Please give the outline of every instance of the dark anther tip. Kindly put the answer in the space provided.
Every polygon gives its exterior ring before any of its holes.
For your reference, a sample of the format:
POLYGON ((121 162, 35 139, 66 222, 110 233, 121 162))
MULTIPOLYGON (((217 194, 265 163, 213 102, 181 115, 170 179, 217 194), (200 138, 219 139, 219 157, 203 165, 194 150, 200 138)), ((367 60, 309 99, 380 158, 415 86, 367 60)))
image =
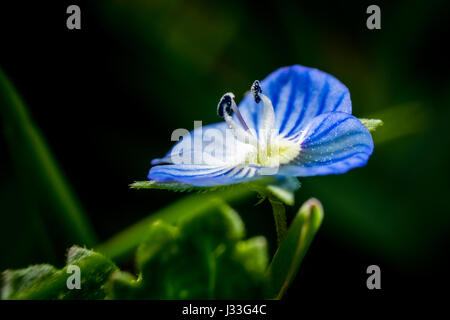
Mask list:
POLYGON ((235 98, 231 95, 233 94, 225 94, 221 99, 218 105, 217 112, 217 113, 219 116, 220 117, 224 117, 225 113, 229 115, 231 114, 232 99, 235 98))
POLYGON ((251 91, 254 97, 256 103, 259 103, 261 100, 260 96, 258 95, 263 92, 262 91, 260 84, 261 83, 257 80, 255 80, 251 87, 251 91))

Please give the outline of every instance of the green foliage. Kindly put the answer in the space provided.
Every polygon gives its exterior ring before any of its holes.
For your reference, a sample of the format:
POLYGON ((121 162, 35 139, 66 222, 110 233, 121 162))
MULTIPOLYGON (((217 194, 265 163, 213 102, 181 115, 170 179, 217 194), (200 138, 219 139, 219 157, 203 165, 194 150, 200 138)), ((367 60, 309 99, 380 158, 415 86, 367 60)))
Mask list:
MULTIPOLYGON (((275 178, 266 178, 257 181, 227 186, 207 188, 189 187, 189 191, 197 191, 198 193, 187 196, 150 215, 141 221, 124 230, 96 248, 100 252, 104 254, 108 257, 115 260, 122 260, 129 257, 140 243, 145 240, 146 231, 149 225, 158 220, 162 220, 168 223, 175 223, 188 212, 191 214, 199 214, 218 210, 223 202, 228 202, 247 198, 255 192, 261 196, 261 201, 268 197, 272 196, 289 205, 293 205, 294 201, 294 193, 300 186, 300 182, 295 178, 273 179, 275 178)), ((163 189, 173 191, 187 191, 185 185, 177 183, 158 183, 151 181, 140 181, 129 185, 134 189, 163 189)))
MULTIPOLYGON (((96 237, 87 218, 80 204, 66 181, 43 136, 32 120, 24 103, 0 67, 0 111, 5 131, 5 135, 15 167, 15 172, 18 178, 20 192, 26 201, 25 207, 29 214, 22 218, 32 222, 40 228, 35 238, 42 242, 48 236, 44 226, 49 225, 62 231, 61 233, 66 238, 57 240, 64 240, 65 244, 72 243, 78 243, 90 246, 95 244, 96 237)), ((48 243, 41 245, 48 247, 48 243)))
POLYGON ((13 271, 7 270, 3 273, 2 278, 3 284, 1 298, 4 299, 18 299, 30 297, 36 290, 41 290, 45 287, 43 283, 49 283, 53 281, 53 276, 58 272, 53 266, 46 264, 36 265, 25 269, 21 269, 13 271))
POLYGON ((122 261, 131 256, 136 248, 146 239, 146 235, 148 230, 148 226, 159 220, 163 221, 170 224, 176 224, 181 218, 187 214, 193 215, 198 214, 211 214, 220 209, 224 201, 226 202, 240 199, 244 199, 255 193, 250 190, 242 188, 230 189, 199 194, 192 194, 172 203, 166 207, 151 214, 147 217, 117 234, 96 248, 96 250, 102 253, 108 257, 116 261, 122 261))
POLYGON ((75 246, 68 251, 67 264, 65 267, 59 270, 47 264, 37 265, 31 266, 25 269, 15 270, 8 270, 3 273, 2 283, 1 299, 102 299, 106 296, 103 286, 111 273, 117 269, 117 268, 110 260, 95 252, 75 246), (66 272, 69 265, 75 265, 79 267, 81 271, 81 290, 74 289, 69 290, 67 286, 67 279, 71 274, 66 272))
POLYGON ((243 222, 234 210, 223 203, 219 210, 212 213, 205 213, 185 216, 174 226, 161 221, 157 221, 151 225, 147 234, 147 238, 139 247, 136 254, 136 265, 141 276, 139 280, 127 274, 117 273, 111 278, 109 297, 123 299, 129 298, 146 299, 230 299, 245 298, 250 299, 263 298, 265 282, 264 273, 268 263, 266 239, 259 237, 243 240, 245 233, 243 222))
MULTIPOLYGON (((68 252, 67 265, 75 265, 79 266, 81 271, 81 290, 73 289, 68 291, 66 287, 58 298, 63 299, 105 299, 105 290, 104 285, 113 271, 119 270, 111 260, 96 252, 76 247, 72 247, 68 252)), ((67 278, 67 266, 62 270, 67 278)))
POLYGON ((266 238, 259 236, 245 240, 245 228, 242 220, 234 210, 223 202, 216 204, 217 210, 187 213, 174 223, 158 220, 151 223, 144 232, 144 239, 136 250, 135 262, 137 277, 129 272, 119 270, 113 262, 100 253, 74 246, 67 252, 67 266, 59 270, 48 264, 36 265, 21 270, 8 270, 3 273, 1 299, 247 299, 280 298, 292 280, 309 245, 320 224, 322 213, 320 203, 316 200, 310 200, 302 208, 293 223, 269 267, 269 261, 266 238), (66 271, 69 265, 77 265, 81 271, 81 289, 67 289, 67 278, 72 275, 66 271))

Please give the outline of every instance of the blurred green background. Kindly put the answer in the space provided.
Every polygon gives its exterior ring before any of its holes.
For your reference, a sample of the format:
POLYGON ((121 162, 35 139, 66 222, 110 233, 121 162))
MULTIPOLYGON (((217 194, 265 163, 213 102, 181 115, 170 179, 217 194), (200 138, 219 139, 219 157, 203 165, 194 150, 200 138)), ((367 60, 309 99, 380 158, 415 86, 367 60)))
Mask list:
MULTIPOLYGON (((337 77, 350 89, 354 115, 363 118, 380 118, 386 124, 374 133, 375 151, 367 166, 343 175, 303 179, 295 207, 288 210, 288 218, 292 217, 302 202, 312 196, 321 200, 325 209, 324 223, 307 256, 290 293, 291 297, 306 291, 343 290, 359 292, 365 291, 366 267, 371 264, 380 265, 382 272, 382 286, 389 292, 436 284, 440 274, 448 265, 447 254, 450 237, 448 162, 450 136, 447 131, 450 114, 449 48, 442 45, 450 37, 449 6, 443 1, 401 1, 381 3, 382 30, 367 30, 366 25, 368 1, 279 1, 223 1, 110 1, 82 1, 27 4, 2 4, 0 14, 0 66, 17 90, 30 113, 1 105, 0 177, 0 269, 23 267, 32 263, 50 262, 61 266, 66 248, 75 243, 92 247, 184 195, 159 190, 129 191, 128 183, 146 178, 151 159, 164 155, 171 146, 170 135, 175 128, 193 129, 193 120, 202 120, 205 124, 218 121, 215 108, 222 94, 231 90, 240 99, 255 79, 260 79, 281 66, 299 64, 320 69, 337 77), (83 29, 67 31, 65 10, 69 4, 80 4, 83 29)), ((267 203, 257 206, 247 198, 232 203, 242 216, 251 235, 267 235, 272 252, 276 244, 271 212, 267 203)), ((132 262, 123 261, 131 270, 132 262)))

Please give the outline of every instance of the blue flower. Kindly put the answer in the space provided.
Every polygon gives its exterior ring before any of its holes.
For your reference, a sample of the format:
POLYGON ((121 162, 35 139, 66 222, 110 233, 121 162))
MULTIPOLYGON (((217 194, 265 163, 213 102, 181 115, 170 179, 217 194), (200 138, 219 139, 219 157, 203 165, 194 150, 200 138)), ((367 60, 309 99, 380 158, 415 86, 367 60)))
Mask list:
POLYGON ((237 107, 232 93, 225 94, 219 102, 217 113, 226 121, 197 128, 182 138, 163 159, 153 159, 148 179, 158 182, 179 182, 197 186, 211 186, 238 183, 253 180, 269 175, 302 177, 344 173, 353 168, 364 166, 373 151, 373 140, 367 128, 355 117, 351 115, 352 109, 350 94, 346 86, 334 77, 319 70, 297 65, 277 69, 261 82, 255 81, 250 91, 237 107))

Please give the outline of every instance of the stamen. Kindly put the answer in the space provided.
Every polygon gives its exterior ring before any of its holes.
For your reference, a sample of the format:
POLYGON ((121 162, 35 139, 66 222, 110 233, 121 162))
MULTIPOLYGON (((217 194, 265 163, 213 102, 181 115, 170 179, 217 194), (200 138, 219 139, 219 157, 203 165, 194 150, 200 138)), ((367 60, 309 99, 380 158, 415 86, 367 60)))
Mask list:
POLYGON ((263 145, 269 142, 270 137, 275 126, 275 115, 273 106, 271 100, 267 96, 263 94, 260 82, 257 80, 255 80, 251 87, 251 91, 254 97, 255 102, 258 104, 262 99, 263 105, 263 124, 259 131, 259 136, 262 137, 261 142, 263 145))
POLYGON ((243 130, 232 118, 229 114, 225 113, 224 118, 229 127, 232 131, 233 134, 236 139, 245 144, 248 144, 256 146, 257 144, 257 140, 253 135, 250 130, 246 131, 243 130))
POLYGON ((260 98, 263 102, 263 107, 264 111, 263 118, 263 127, 267 134, 269 135, 274 128, 275 126, 275 114, 273 106, 271 101, 268 97, 261 93, 260 98))
POLYGON ((235 102, 233 93, 225 93, 219 102, 217 112, 219 116, 223 118, 226 114, 231 116, 231 111, 233 111, 236 115, 244 130, 250 132, 249 128, 245 122, 235 102))
POLYGON ((219 116, 224 118, 229 127, 232 131, 236 139, 246 144, 256 145, 257 141, 248 127, 239 111, 235 102, 233 93, 226 93, 221 99, 218 105, 217 112, 219 116), (231 116, 233 110, 241 124, 242 128, 235 122, 231 116))

